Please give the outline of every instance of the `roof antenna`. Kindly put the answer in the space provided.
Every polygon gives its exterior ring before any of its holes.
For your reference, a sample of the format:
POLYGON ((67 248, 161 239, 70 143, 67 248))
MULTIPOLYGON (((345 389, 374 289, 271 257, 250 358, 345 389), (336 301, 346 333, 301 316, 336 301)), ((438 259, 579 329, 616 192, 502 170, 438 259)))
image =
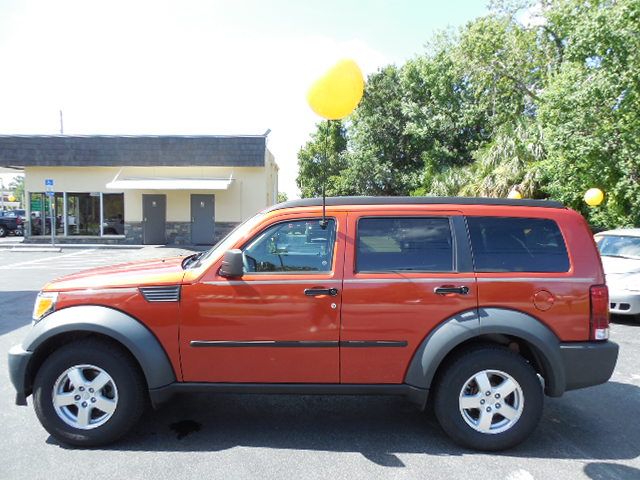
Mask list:
POLYGON ((329 162, 328 144, 329 136, 330 132, 331 120, 327 120, 324 138, 324 156, 322 182, 322 219, 320 222, 320 226, 322 230, 326 229, 328 222, 326 218, 326 186, 328 162, 329 162))

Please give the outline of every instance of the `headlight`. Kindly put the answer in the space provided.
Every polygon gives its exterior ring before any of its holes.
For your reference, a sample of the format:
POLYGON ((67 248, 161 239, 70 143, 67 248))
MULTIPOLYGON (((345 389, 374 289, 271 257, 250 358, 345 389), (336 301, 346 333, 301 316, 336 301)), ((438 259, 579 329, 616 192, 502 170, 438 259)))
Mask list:
POLYGON ((58 292, 40 292, 37 297, 34 306, 32 317, 34 323, 39 321, 47 315, 55 310, 56 300, 57 302, 58 292))

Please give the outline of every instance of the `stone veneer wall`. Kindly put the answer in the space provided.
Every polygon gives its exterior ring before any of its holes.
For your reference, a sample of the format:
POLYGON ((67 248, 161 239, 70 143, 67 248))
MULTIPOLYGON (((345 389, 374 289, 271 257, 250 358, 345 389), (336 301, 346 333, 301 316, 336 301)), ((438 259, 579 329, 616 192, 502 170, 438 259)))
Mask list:
MULTIPOLYGON (((110 237, 76 237, 72 236, 64 237, 55 237, 56 244, 116 244, 141 245, 143 242, 143 233, 142 222, 125 222, 125 237, 116 238, 110 237)), ((190 222, 166 222, 166 240, 167 244, 180 245, 191 245, 191 226, 190 222)), ((239 224, 233 222, 216 222, 215 226, 214 243, 216 243, 229 233, 229 232, 239 224)), ((50 243, 50 236, 26 236, 23 243, 34 244, 45 244, 50 243)))
POLYGON ((215 227, 214 242, 216 243, 226 236, 230 232, 240 223, 236 222, 216 222, 215 227))
POLYGON ((191 222, 166 222, 166 243, 176 245, 187 245, 191 244, 191 222))
POLYGON ((124 226, 125 234, 125 239, 121 242, 124 244, 143 244, 143 237, 142 222, 125 222, 124 226))
MULTIPOLYGON (((126 244, 126 238, 120 237, 115 238, 113 237, 97 237, 55 236, 55 245, 72 244, 84 244, 88 245, 95 244, 104 244, 113 245, 126 244)), ((51 244, 51 235, 45 236, 25 236, 25 237, 22 243, 27 244, 51 244)))

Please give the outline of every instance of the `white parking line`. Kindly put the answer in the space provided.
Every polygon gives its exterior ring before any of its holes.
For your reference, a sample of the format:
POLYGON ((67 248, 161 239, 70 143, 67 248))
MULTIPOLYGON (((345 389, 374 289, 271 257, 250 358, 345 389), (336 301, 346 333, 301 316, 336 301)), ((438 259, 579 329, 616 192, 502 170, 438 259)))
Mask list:
POLYGON ((0 266, 0 270, 4 270, 11 269, 15 267, 20 267, 28 265, 32 265, 59 259, 64 258, 72 257, 76 257, 81 255, 85 255, 95 251, 97 249, 91 249, 87 250, 82 250, 75 252, 54 256, 50 256, 33 260, 15 263, 7 265, 0 266))

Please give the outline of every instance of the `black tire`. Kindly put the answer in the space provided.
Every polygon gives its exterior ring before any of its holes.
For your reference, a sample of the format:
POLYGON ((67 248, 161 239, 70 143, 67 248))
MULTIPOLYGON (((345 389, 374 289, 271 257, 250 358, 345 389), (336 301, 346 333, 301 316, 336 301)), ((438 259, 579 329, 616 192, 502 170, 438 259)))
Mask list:
POLYGON ((6 237, 8 233, 6 226, 0 225, 0 237, 6 237))
POLYGON ((63 443, 75 446, 88 447, 104 445, 115 441, 125 435, 138 421, 146 406, 146 383, 135 361, 124 351, 115 345, 97 340, 81 340, 67 344, 49 356, 41 366, 35 378, 33 393, 35 411, 40 422, 51 435, 63 443), (92 429, 75 428, 63 421, 56 411, 53 404, 53 392, 54 386, 63 373, 73 366, 89 364, 98 367, 107 373, 116 385, 118 398, 115 410, 105 423, 92 429))
MULTIPOLYGON (((434 406, 436 416, 443 429, 456 443, 469 448, 485 451, 497 451, 514 447, 526 439, 535 429, 541 417, 543 405, 543 393, 541 384, 534 369, 523 357, 505 348, 492 345, 484 345, 471 348, 456 357, 444 367, 444 371, 439 375, 436 387, 434 406), (519 384, 523 400, 521 414, 506 430, 499 433, 485 433, 475 429, 467 423, 460 407, 460 394, 470 378, 483 371, 499 371, 508 375, 519 384)), ((494 420, 508 422, 507 419, 498 415, 494 420)), ((480 410, 465 410, 471 414, 480 414, 480 410)), ((516 397, 503 398, 503 410, 506 402, 516 397)), ((493 404, 493 415, 498 413, 493 404)), ((491 394, 492 401, 497 402, 491 394)))

